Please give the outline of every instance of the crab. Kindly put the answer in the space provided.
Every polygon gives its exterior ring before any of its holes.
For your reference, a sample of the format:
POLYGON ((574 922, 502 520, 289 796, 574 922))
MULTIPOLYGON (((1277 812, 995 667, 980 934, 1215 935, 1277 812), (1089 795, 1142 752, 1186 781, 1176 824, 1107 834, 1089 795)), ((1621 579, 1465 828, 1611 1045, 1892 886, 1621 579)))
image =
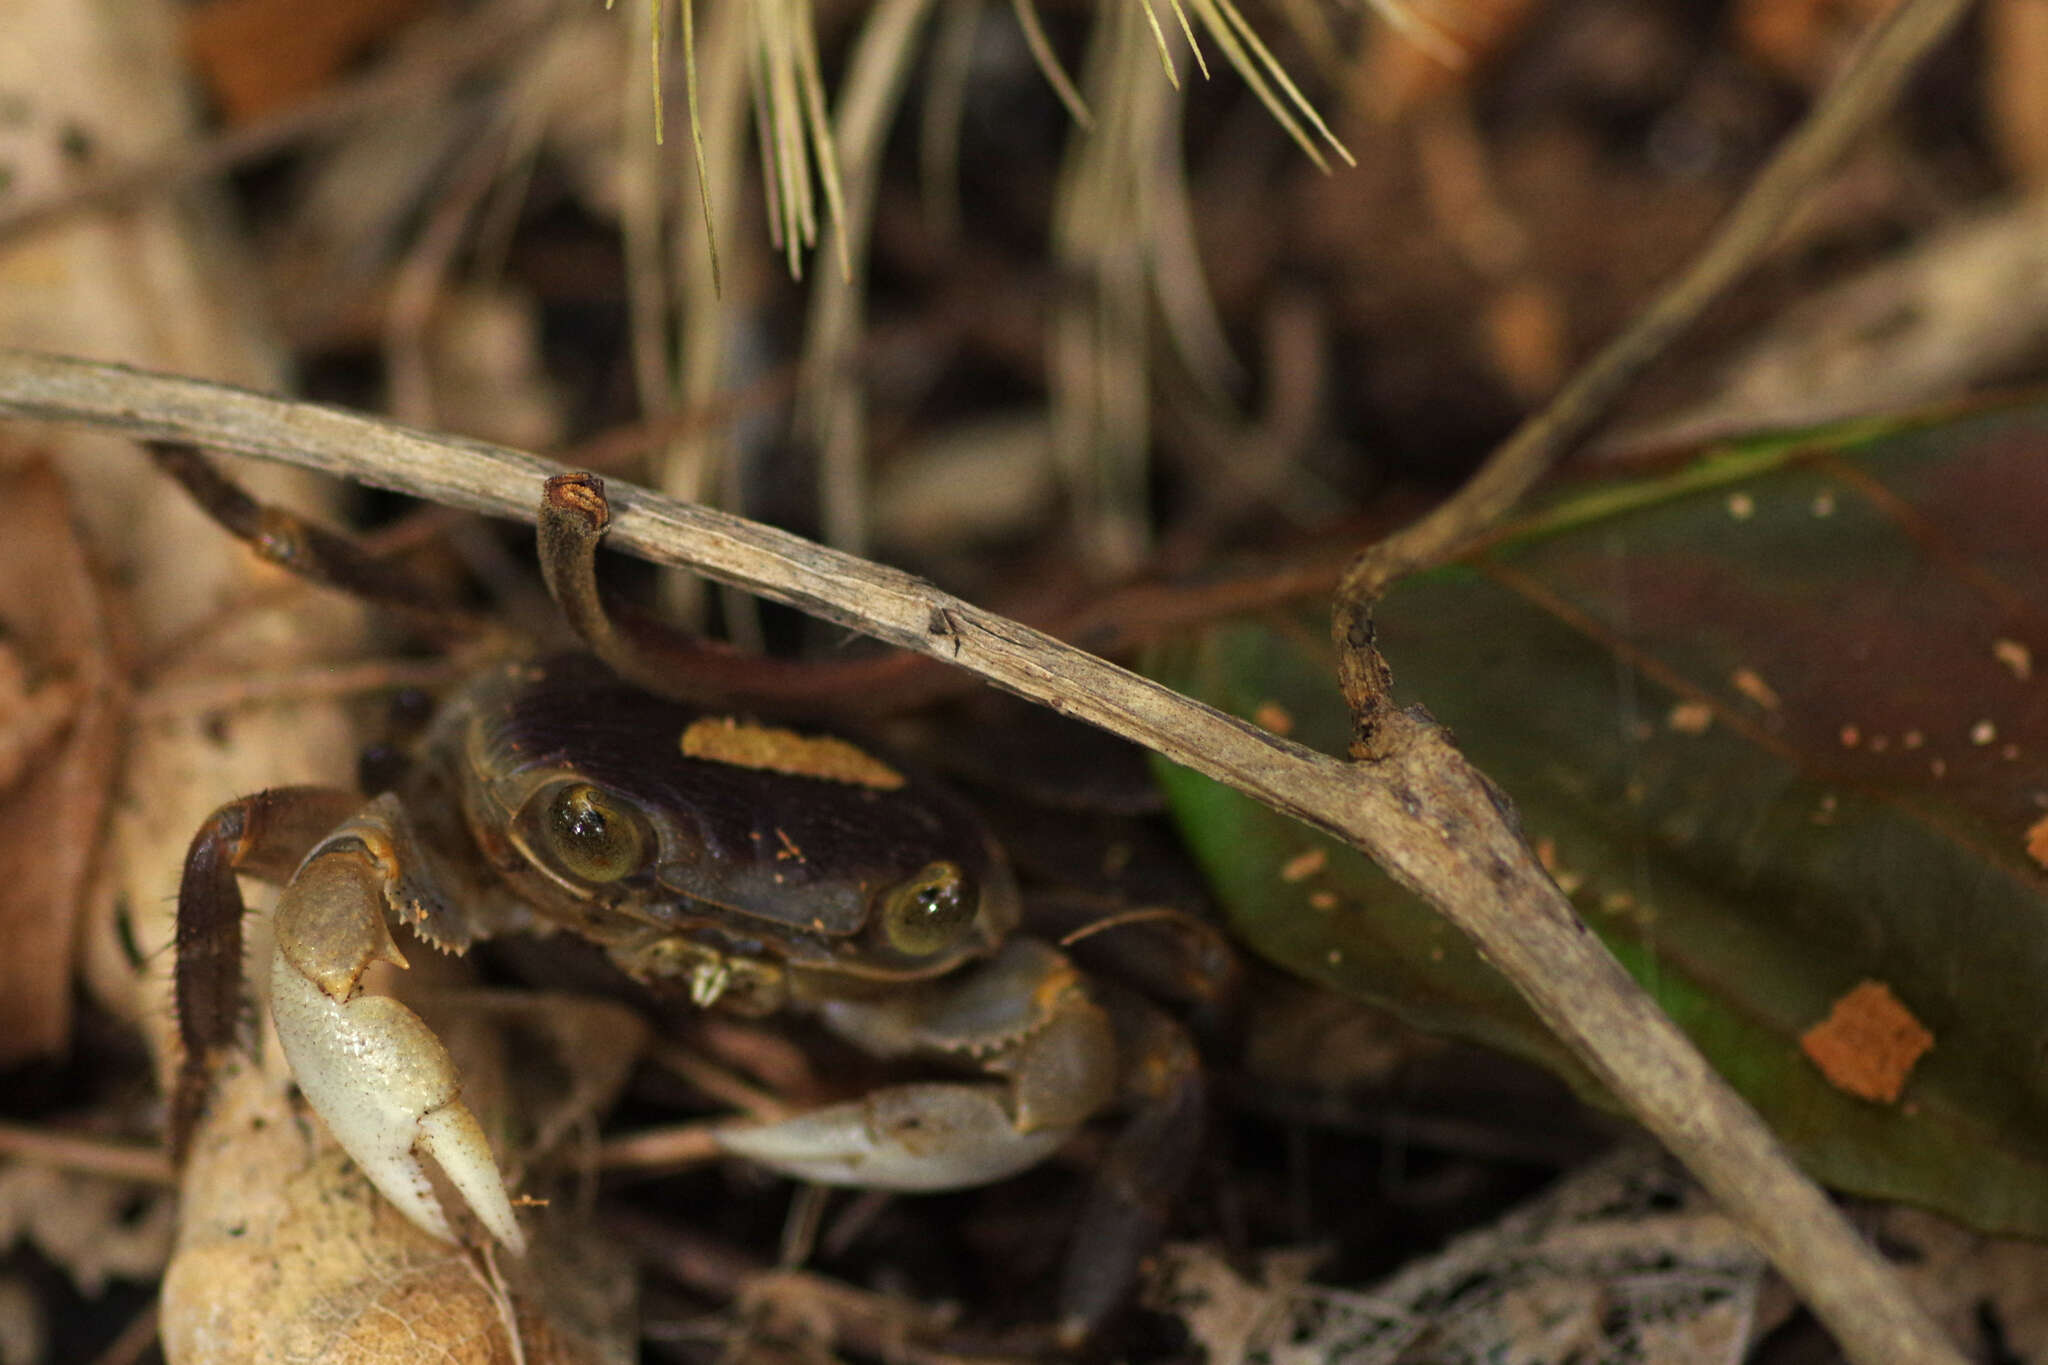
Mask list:
MULTIPOLYGON (((729 1123, 717 1137, 725 1151, 805 1181, 904 1191, 952 1190, 998 1181, 1045 1159, 1092 1117, 1120 1108, 1132 1116, 1100 1167, 1060 1292, 1061 1338, 1079 1342, 1124 1298, 1191 1165, 1201 1121, 1201 1068, 1184 1028, 1137 993, 1084 974, 1063 950, 1027 933, 1025 906, 1002 849, 969 804, 904 764, 844 737, 654 693, 618 676, 657 674, 598 595, 592 563, 608 510, 594 475, 550 479, 540 515, 543 570, 567 618, 595 653, 493 663, 445 700, 392 789, 370 796, 329 788, 275 788, 222 805, 192 839, 179 892, 177 988, 185 1058, 173 1106, 174 1147, 188 1139, 241 1014, 240 875, 279 883, 267 993, 278 1036, 305 1100, 387 1201, 437 1239, 458 1237, 426 1167, 431 1161, 488 1236, 518 1254, 528 1237, 446 1047, 406 1004, 364 988, 373 963, 405 967, 419 944, 457 954, 500 934, 568 934, 595 944, 626 976, 707 1009, 797 1013, 877 1057, 924 1060, 938 1073, 774 1123, 729 1123)), ((157 456, 228 527, 313 577, 363 585, 374 573, 350 546, 248 501, 189 449, 160 447, 157 456)))

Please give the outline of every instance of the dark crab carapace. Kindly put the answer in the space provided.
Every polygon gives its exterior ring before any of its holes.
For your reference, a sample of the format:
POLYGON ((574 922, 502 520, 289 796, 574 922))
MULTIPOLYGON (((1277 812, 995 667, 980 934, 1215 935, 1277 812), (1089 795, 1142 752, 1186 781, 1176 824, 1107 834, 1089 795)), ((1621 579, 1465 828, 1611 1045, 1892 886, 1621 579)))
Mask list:
MULTIPOLYGON (((181 886, 178 979, 187 1061, 175 1110, 181 1140, 204 1100, 210 1059, 232 1041, 239 960, 237 873, 285 883, 275 916, 269 999, 279 1035, 305 1097, 385 1196, 429 1234, 453 1236, 421 1158, 432 1158, 489 1233, 516 1252, 525 1240, 497 1166, 442 1043, 405 1004, 362 988, 372 962, 406 963, 392 926, 456 953, 494 935, 570 933, 596 944, 630 977, 712 1008, 800 1011, 873 1055, 929 1061, 934 1075, 775 1123, 726 1125, 719 1140, 728 1151, 813 1182, 937 1191, 993 1182, 1045 1158, 1089 1118, 1121 1104, 1134 1114, 1103 1165, 1062 1294, 1063 1330, 1081 1335, 1122 1297, 1188 1168, 1200 1125, 1200 1069, 1183 1030, 1148 1002, 1085 977, 1062 951, 1030 935, 1003 852, 971 807, 899 762, 839 736, 653 694, 585 655, 492 665, 445 700, 393 789, 368 800, 324 787, 273 790, 227 804, 194 837, 181 886)), ((542 546, 551 588, 580 633, 609 662, 642 679, 660 670, 635 651, 598 598, 591 567, 606 504, 592 477, 552 479, 542 509, 542 546)), ((347 547, 321 541, 312 570, 347 580, 347 547)), ((192 485, 189 451, 161 458, 192 485)))

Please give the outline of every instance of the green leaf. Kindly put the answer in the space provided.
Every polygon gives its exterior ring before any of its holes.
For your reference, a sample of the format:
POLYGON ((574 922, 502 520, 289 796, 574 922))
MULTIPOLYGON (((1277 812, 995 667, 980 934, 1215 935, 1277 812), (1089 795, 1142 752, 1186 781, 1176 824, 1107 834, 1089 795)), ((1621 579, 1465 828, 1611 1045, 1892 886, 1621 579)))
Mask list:
MULTIPOLYGON (((1535 515, 1481 557, 1397 587, 1375 616, 1402 703, 1423 703, 1516 801, 1530 842, 1620 959, 1821 1179, 1841 1189, 1935 1207, 1985 1230, 2048 1236, 2048 874, 2027 852, 2028 831, 2048 814, 2048 679, 2048 558, 2048 402, 1920 425, 1874 424, 1737 447, 1665 476, 1584 490, 1535 515), (1867 979, 1883 983, 1935 1037, 1893 1104, 1857 1097, 1831 1084, 1799 1044, 1839 998, 1867 979)), ((1351 851, 1183 769, 1164 769, 1171 799, 1239 935, 1263 955, 1306 976, 1395 1009, 1418 1026, 1498 1046, 1589 1082, 1457 931, 1351 851)), ((1290 724, 1295 739, 1339 753, 1347 736, 1320 613, 1215 628, 1158 652, 1153 674, 1248 719, 1290 724)))

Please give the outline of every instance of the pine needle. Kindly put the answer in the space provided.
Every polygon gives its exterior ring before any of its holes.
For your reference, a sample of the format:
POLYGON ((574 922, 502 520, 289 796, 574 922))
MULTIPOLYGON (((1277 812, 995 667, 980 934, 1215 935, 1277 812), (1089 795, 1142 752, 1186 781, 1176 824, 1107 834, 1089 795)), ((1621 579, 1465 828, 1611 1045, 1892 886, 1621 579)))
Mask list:
POLYGON ((664 117, 665 104, 662 77, 663 21, 665 0, 649 0, 650 14, 650 86, 652 97, 655 145, 662 146, 665 140, 664 117))
POLYGON ((1169 0, 1185 39, 1200 71, 1202 78, 1206 81, 1212 78, 1205 59, 1181 0, 1169 0))
MULTIPOLYGON (((1044 31, 1032 0, 1011 0, 1030 52, 1041 71, 1076 123, 1085 129, 1093 129, 1094 119, 1083 97, 1061 64, 1044 31)), ((1112 4, 1125 0, 1110 0, 1112 4)))
POLYGON ((840 230, 834 236, 842 278, 851 281, 852 273, 845 229, 846 212, 835 138, 826 107, 824 85, 816 43, 815 17, 810 0, 800 0, 801 11, 792 36, 795 42, 799 84, 820 182, 825 196, 829 221, 840 230))
POLYGON ((1255 94, 1319 169, 1329 170, 1328 163, 1303 122, 1349 165, 1356 165, 1355 158, 1333 133, 1230 0, 1189 0, 1211 35, 1255 94))
POLYGON ((940 12, 937 35, 932 44, 928 70, 922 81, 922 125, 920 133, 920 174, 927 216, 936 235, 947 240, 958 236, 960 223, 959 152, 968 88, 972 76, 976 33, 981 19, 979 4, 947 4, 940 12))
POLYGON ((1141 0, 1148 23, 1154 36, 1166 77, 1173 88, 1177 91, 1181 88, 1178 75, 1172 61, 1165 36, 1152 5, 1152 0, 1141 0))
MULTIPOLYGON (((694 0, 682 0, 681 9, 687 102, 697 183, 714 295, 722 297, 722 280, 700 115, 694 24, 694 0)), ((660 106, 659 77, 657 71, 657 110, 660 106)), ((657 123, 657 143, 661 139, 657 123)))

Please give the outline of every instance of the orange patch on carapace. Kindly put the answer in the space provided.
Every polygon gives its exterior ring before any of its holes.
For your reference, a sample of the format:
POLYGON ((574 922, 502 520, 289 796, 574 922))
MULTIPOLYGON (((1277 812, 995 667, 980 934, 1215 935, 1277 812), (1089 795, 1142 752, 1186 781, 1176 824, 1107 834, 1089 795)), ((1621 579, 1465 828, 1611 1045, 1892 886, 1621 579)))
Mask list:
POLYGON ((684 756, 743 767, 848 784, 886 791, 898 790, 906 784, 903 775, 854 744, 836 737, 804 735, 791 730, 761 725, 723 716, 702 718, 690 724, 681 735, 680 746, 684 756))
POLYGON ((1836 1000, 1827 1018, 1801 1035, 1801 1048, 1835 1087, 1862 1099, 1895 1104, 1914 1065, 1934 1044, 1934 1037, 1882 982, 1867 979, 1836 1000))

